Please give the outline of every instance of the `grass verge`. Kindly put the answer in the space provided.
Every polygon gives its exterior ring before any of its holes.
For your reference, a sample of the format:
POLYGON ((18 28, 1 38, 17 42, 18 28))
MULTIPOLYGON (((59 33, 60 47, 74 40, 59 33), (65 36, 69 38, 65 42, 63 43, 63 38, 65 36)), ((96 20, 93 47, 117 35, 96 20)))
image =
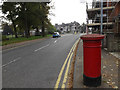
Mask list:
POLYGON ((43 38, 53 36, 51 35, 46 35, 45 37, 39 36, 32 36, 28 38, 24 37, 14 38, 9 38, 9 40, 1 41, 0 42, 0 46, 2 46, 15 43, 19 43, 20 42, 33 40, 43 38))

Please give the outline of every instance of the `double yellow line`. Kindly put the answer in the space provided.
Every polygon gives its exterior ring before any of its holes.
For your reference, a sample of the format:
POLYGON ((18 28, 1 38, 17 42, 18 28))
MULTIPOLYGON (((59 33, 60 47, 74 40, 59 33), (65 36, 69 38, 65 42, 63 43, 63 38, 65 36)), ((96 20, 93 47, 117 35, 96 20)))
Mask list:
POLYGON ((57 89, 59 86, 63 72, 65 69, 66 63, 67 65, 66 70, 64 76, 63 82, 62 83, 61 88, 65 88, 65 86, 67 79, 69 69, 72 56, 73 56, 73 53, 75 49, 78 42, 79 42, 79 38, 72 47, 64 63, 58 76, 58 78, 54 87, 56 90, 57 90, 57 89), (67 64, 67 62, 68 62, 68 63, 67 64))

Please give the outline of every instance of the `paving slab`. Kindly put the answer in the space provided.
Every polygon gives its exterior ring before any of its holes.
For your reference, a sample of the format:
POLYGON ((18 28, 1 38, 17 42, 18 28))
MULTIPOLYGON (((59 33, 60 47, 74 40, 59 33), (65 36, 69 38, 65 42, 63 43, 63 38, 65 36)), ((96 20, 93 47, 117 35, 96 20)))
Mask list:
POLYGON ((118 76, 118 64, 120 61, 120 59, 119 59, 112 55, 108 52, 104 50, 102 50, 101 59, 101 67, 102 81, 101 86, 97 87, 88 87, 84 85, 83 84, 83 43, 81 39, 79 46, 78 47, 76 58, 75 64, 74 77, 73 84, 73 88, 89 88, 93 89, 100 88, 110 88, 108 89, 112 88, 110 89, 114 88, 118 88, 118 86, 119 84, 120 86, 120 83, 118 84, 118 79, 119 79, 118 76))

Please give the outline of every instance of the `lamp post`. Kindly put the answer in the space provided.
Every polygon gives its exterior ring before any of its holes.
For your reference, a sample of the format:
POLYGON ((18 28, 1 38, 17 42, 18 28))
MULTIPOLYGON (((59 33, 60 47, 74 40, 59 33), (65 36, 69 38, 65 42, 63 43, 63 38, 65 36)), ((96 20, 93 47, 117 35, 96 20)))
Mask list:
POLYGON ((103 32, 103 0, 101 0, 101 29, 100 34, 104 33, 103 32))

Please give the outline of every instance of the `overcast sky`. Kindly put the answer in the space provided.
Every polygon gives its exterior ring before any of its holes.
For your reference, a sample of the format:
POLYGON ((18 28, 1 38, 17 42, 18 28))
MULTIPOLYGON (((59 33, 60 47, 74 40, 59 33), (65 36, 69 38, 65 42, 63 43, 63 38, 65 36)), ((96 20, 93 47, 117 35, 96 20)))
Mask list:
MULTIPOLYGON (((52 0, 52 4, 54 4, 55 9, 51 9, 52 13, 56 15, 54 16, 49 16, 50 20, 51 18, 51 22, 54 26, 57 22, 57 24, 65 23, 68 23, 76 21, 80 23, 81 25, 83 22, 86 23, 86 15, 87 17, 86 12, 86 0, 52 0)), ((91 2, 93 0, 87 0, 87 2, 91 2)), ((2 15, 1 13, 0 11, 0 15, 2 15)))
MULTIPOLYGON (((75 21, 79 22, 81 25, 83 22, 86 23, 86 3, 80 3, 85 1, 81 0, 52 0, 52 4, 53 2, 54 4, 55 9, 53 10, 52 11, 53 14, 54 12, 55 16, 50 16, 51 21, 54 26, 55 23, 59 24, 64 23, 69 23, 75 21)), ((90 0, 89 0, 86 2, 90 2, 90 0)))

